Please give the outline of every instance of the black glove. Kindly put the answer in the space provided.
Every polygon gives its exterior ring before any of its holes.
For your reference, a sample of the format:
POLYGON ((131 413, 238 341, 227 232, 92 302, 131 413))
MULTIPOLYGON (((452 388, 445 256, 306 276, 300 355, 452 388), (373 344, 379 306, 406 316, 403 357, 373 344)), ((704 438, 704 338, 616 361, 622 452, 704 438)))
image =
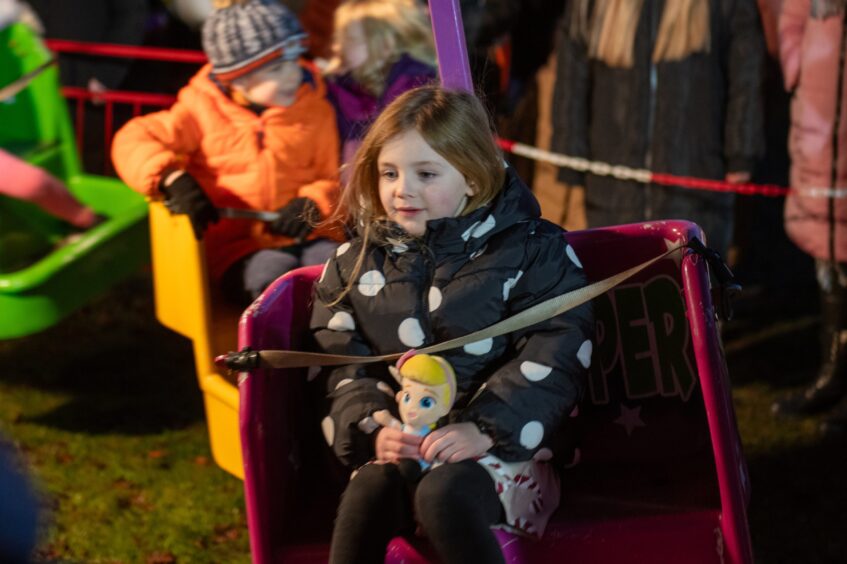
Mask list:
POLYGON ((203 189, 191 175, 183 173, 166 186, 160 186, 160 190, 165 194, 165 206, 174 214, 188 214, 196 239, 201 240, 204 232, 210 223, 216 223, 219 219, 218 211, 203 189))
POLYGON ((286 205, 277 210, 279 217, 269 224, 270 231, 276 234, 288 236, 298 240, 303 240, 310 234, 321 217, 317 204, 309 198, 301 197, 293 199, 286 205))

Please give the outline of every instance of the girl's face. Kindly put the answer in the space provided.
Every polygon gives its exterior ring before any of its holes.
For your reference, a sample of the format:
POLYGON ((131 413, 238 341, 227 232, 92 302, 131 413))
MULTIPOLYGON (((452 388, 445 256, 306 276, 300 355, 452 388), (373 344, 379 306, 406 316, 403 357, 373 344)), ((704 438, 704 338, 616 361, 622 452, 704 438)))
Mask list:
POLYGON ((473 195, 473 190, 463 175, 445 159, 430 147, 417 131, 412 129, 394 137, 385 144, 380 152, 377 163, 379 175, 379 194, 381 203, 389 219, 400 225, 411 235, 421 236, 425 233, 427 221, 458 215, 466 202, 465 198, 473 195))
POLYGON ((298 89, 302 81, 302 70, 297 61, 288 61, 280 59, 234 80, 233 87, 238 90, 251 102, 265 106, 279 106, 286 107, 293 104, 298 89))
POLYGON ((369 53, 363 26, 360 21, 351 21, 344 29, 341 40, 341 55, 344 67, 349 71, 355 70, 367 62, 369 57, 369 53))

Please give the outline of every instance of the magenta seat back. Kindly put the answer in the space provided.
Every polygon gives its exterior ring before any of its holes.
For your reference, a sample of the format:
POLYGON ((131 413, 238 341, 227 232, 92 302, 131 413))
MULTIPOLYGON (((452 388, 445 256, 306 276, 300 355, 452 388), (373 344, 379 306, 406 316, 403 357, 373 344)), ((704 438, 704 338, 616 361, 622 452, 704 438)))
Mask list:
MULTIPOLYGON (((622 559, 631 562, 685 561, 689 562, 752 561, 746 518, 747 482, 709 290, 708 274, 701 256, 690 254, 662 261, 596 300, 597 334, 589 388, 580 408, 575 441, 582 454, 580 463, 563 473, 563 502, 541 543, 514 542, 508 533, 500 535, 510 561, 546 561, 566 553, 595 561, 622 559)), ((254 562, 325 562, 334 509, 345 479, 319 432, 319 397, 310 397, 306 371, 261 370, 240 379, 242 444, 245 468, 245 492, 254 562)), ((678 220, 595 229, 567 235, 592 282, 651 258, 672 245, 702 234, 694 224, 678 220)), ((239 345, 260 349, 303 349, 306 345, 310 289, 321 268, 312 267, 292 272, 275 282, 241 318, 239 345)), ((389 561, 426 561, 412 545, 399 539, 392 545, 389 561)))

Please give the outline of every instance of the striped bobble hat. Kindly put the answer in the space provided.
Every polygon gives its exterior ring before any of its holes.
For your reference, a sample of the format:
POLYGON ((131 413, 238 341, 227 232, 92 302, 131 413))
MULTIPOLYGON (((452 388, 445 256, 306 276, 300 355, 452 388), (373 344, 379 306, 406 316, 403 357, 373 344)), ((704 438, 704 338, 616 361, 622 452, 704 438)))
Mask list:
POLYGON ((295 15, 277 0, 215 0, 215 9, 204 22, 202 32, 203 48, 212 65, 212 72, 219 80, 227 82, 247 74, 276 59, 295 60, 306 51, 306 34, 295 15))

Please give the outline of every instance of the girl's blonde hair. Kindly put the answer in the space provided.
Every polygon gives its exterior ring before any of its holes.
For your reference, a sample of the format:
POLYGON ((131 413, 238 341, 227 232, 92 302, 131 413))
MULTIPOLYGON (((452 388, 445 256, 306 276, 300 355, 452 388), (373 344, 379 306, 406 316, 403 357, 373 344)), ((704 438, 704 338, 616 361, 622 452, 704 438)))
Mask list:
MULTIPOLYGON (((574 17, 571 21, 571 36, 587 40, 589 57, 602 61, 612 67, 631 68, 633 64, 633 51, 636 32, 644 0, 594 0, 593 11, 590 6, 592 0, 577 0, 574 17)), ((664 7, 652 56, 653 62, 678 61, 698 52, 708 52, 710 48, 710 11, 709 0, 666 0, 664 7)))
POLYGON ((350 71, 355 80, 373 94, 378 96, 383 92, 388 71, 402 54, 407 54, 420 61, 435 67, 437 63, 430 23, 427 11, 415 0, 347 0, 340 5, 335 12, 334 37, 334 46, 335 58, 329 66, 329 73, 341 67, 341 45, 344 32, 350 24, 357 22, 362 26, 369 56, 367 61, 361 66, 350 71))
POLYGON ((495 141, 493 127, 490 117, 477 97, 470 93, 447 90, 435 85, 427 85, 408 91, 397 98, 381 113, 370 128, 354 157, 350 179, 342 193, 339 206, 331 222, 341 222, 358 229, 362 240, 362 246, 347 286, 333 303, 337 303, 351 288, 362 266, 367 251, 372 244, 390 244, 391 230, 385 228, 387 217, 380 200, 378 159, 383 147, 391 140, 407 131, 416 130, 428 145, 461 173, 473 191, 461 213, 466 215, 490 202, 502 189, 505 178, 503 157, 495 141))

